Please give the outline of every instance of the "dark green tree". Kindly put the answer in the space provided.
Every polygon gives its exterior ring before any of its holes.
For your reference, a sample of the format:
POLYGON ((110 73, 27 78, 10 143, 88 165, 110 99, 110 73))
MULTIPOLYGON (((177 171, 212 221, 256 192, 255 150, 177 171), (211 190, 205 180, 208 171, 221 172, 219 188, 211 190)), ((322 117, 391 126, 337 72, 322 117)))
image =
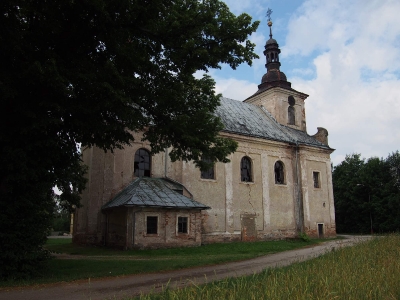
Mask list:
POLYGON ((386 159, 374 157, 365 160, 360 158, 360 154, 354 154, 348 157, 340 164, 334 168, 333 175, 333 182, 336 214, 337 232, 364 233, 378 233, 400 231, 400 190, 397 185, 399 178, 397 170, 400 165, 400 156, 398 151, 390 155, 386 159))
POLYGON ((390 176, 385 184, 385 205, 387 209, 386 213, 381 217, 381 230, 386 232, 391 231, 395 231, 400 232, 400 155, 399 150, 391 154, 387 157, 385 161, 386 165, 386 172, 390 174, 390 176))
POLYGON ((364 159, 361 159, 361 154, 353 154, 351 155, 346 155, 345 160, 338 165, 334 167, 332 176, 336 218, 336 224, 337 232, 342 233, 359 232, 360 228, 359 227, 361 215, 359 212, 360 206, 360 199, 358 195, 361 188, 359 185, 361 181, 361 170, 364 164, 364 159))
POLYGON ((0 111, 0 161, 0 277, 7 278, 30 274, 47 257, 41 247, 47 238, 45 234, 51 223, 54 197, 52 188, 56 186, 62 191, 61 200, 66 206, 79 205, 79 195, 85 185, 84 168, 80 163, 80 155, 77 145, 101 147, 104 151, 122 147, 133 141, 132 131, 145 130, 144 138, 150 142, 154 153, 172 146, 171 159, 193 160, 202 168, 201 156, 205 155, 213 161, 227 162, 226 156, 237 148, 236 142, 217 136, 223 125, 213 113, 220 101, 214 90, 214 82, 208 75, 198 79, 193 75, 197 70, 207 71, 211 68, 219 68, 222 62, 235 69, 241 63, 251 63, 256 56, 253 45, 247 38, 258 26, 247 14, 233 15, 224 3, 216 0, 125 0, 115 1, 95 0, 71 1, 2 0, 0 4, 0 96, 2 107, 0 111))

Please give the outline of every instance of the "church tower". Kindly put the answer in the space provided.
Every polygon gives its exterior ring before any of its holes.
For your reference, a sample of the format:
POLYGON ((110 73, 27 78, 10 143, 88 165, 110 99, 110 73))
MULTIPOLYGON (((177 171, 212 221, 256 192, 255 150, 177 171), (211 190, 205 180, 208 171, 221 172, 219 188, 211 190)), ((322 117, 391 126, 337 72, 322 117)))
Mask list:
POLYGON ((270 37, 265 46, 264 54, 266 58, 266 62, 265 66, 268 72, 262 77, 261 83, 258 87, 258 91, 243 102, 265 107, 279 123, 299 130, 306 131, 306 126, 305 105, 304 100, 309 96, 291 88, 291 83, 287 81, 286 75, 280 71, 281 64, 279 60, 280 49, 276 40, 272 38, 272 22, 270 18, 268 20, 268 25, 270 29, 270 37))

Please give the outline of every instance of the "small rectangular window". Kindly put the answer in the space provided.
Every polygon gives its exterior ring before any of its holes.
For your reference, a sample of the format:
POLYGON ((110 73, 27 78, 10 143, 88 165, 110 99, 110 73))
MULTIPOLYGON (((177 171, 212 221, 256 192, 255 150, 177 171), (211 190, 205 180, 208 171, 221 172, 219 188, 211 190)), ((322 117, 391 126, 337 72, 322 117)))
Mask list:
POLYGON ((186 217, 178 217, 178 233, 188 233, 188 218, 186 217))
POLYGON ((158 217, 156 216, 147 216, 147 234, 157 234, 158 232, 158 217))
POLYGON ((320 173, 318 172, 313 172, 313 176, 314 188, 320 188, 320 173))

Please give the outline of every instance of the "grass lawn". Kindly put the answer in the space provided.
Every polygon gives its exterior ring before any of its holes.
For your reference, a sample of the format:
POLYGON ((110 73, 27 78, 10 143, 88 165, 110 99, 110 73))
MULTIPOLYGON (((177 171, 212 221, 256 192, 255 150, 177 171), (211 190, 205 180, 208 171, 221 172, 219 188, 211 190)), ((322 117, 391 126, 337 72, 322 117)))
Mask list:
POLYGON ((100 247, 86 247, 74 245, 70 239, 53 239, 49 238, 45 247, 53 253, 62 253, 71 255, 73 259, 67 259, 53 258, 48 262, 46 267, 41 270, 38 278, 25 281, 12 281, 0 282, 0 287, 32 285, 82 279, 115 276, 180 269, 198 266, 210 265, 253 258, 263 255, 285 251, 308 246, 321 242, 323 240, 312 240, 308 242, 301 240, 288 240, 276 241, 223 243, 206 245, 198 247, 149 250, 132 250, 124 251, 100 247))

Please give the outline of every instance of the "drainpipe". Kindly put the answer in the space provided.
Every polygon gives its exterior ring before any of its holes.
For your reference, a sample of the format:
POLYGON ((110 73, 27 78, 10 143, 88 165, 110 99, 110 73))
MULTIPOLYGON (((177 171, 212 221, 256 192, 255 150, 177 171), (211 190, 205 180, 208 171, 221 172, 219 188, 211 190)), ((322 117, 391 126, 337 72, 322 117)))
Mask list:
POLYGON ((104 241, 104 245, 102 246, 106 246, 107 244, 107 238, 109 227, 109 219, 108 212, 105 213, 106 217, 106 225, 105 232, 104 241))
POLYGON ((133 221, 132 236, 132 247, 134 247, 135 236, 136 220, 136 211, 134 211, 133 214, 133 221))
POLYGON ((298 210, 297 215, 296 226, 297 231, 303 233, 304 231, 304 224, 303 203, 302 199, 301 182, 299 174, 299 161, 298 157, 299 153, 299 146, 298 142, 296 142, 295 147, 295 165, 296 163, 295 170, 295 178, 296 185, 295 194, 297 210, 298 210))
POLYGON ((165 148, 165 164, 164 177, 167 178, 167 166, 168 152, 168 148, 165 148))
POLYGON ((128 228, 129 221, 128 223, 129 217, 129 208, 127 208, 126 217, 126 237, 125 250, 129 249, 128 248, 128 237, 129 227, 128 228))

